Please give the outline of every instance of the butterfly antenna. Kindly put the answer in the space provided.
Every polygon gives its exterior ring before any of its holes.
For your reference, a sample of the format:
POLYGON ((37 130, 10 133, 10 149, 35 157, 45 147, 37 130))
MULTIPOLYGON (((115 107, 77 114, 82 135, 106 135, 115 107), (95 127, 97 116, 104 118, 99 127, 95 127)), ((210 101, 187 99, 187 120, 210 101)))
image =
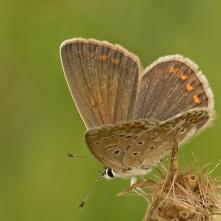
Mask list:
POLYGON ((68 152, 67 156, 72 158, 76 158, 85 159, 95 160, 95 158, 91 156, 82 155, 69 153, 68 152))
POLYGON ((79 206, 79 208, 83 208, 86 202, 91 196, 95 189, 97 185, 98 181, 100 181, 103 176, 101 172, 97 178, 96 178, 89 191, 86 195, 84 199, 85 200, 82 200, 79 206))

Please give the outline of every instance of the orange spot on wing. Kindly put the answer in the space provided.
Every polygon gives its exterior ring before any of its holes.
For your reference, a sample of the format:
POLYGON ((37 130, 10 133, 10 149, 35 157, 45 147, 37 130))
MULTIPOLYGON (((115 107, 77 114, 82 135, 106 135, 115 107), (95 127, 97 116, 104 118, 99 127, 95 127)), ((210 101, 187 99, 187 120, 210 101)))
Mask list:
POLYGON ((200 98, 196 95, 194 95, 193 98, 194 103, 198 104, 202 103, 201 102, 200 98))
POLYGON ((99 56, 99 59, 103 61, 106 60, 107 60, 107 56, 103 54, 99 56))
POLYGON ((119 64, 120 62, 120 60, 118 59, 111 59, 111 62, 114 64, 119 64))
POLYGON ((193 91, 194 88, 193 87, 189 82, 186 86, 186 90, 189 92, 193 91))
POLYGON ((188 76, 184 74, 181 74, 180 78, 182 79, 180 80, 184 80, 184 81, 188 79, 188 76))
POLYGON ((169 72, 174 74, 178 74, 179 70, 180 69, 174 68, 176 67, 171 66, 169 72))
POLYGON ((169 72, 172 74, 180 75, 180 69, 178 68, 176 68, 172 66, 172 68, 171 66, 169 72))

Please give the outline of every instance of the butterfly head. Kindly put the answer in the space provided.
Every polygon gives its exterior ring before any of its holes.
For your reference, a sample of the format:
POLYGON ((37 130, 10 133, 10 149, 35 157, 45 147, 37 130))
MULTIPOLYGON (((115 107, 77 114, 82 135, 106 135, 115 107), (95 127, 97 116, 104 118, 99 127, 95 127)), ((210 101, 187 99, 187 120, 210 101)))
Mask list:
POLYGON ((104 171, 102 173, 103 177, 108 180, 115 178, 117 176, 114 170, 110 168, 104 168, 104 171))
POLYGON ((114 169, 110 168, 104 168, 104 171, 102 171, 102 175, 106 180, 110 180, 114 178, 118 178, 129 179, 132 177, 143 176, 150 172, 153 169, 150 167, 146 168, 131 168, 127 170, 119 171, 115 171, 114 169))

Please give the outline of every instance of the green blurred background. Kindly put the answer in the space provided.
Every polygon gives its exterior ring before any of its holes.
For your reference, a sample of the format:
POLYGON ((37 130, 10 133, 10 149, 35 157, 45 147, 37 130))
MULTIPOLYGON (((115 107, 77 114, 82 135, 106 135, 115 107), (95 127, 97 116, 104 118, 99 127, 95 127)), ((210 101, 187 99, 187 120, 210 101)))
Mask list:
MULTIPOLYGON (((79 202, 83 198, 97 175, 101 165, 95 161, 72 159, 66 157, 67 152, 73 152, 81 154, 90 154, 84 142, 84 136, 85 128, 74 105, 63 76, 59 58, 59 45, 63 40, 74 37, 91 37, 120 44, 139 55, 145 66, 160 56, 170 54, 179 53, 189 57, 197 63, 206 75, 215 94, 217 112, 221 112, 221 75, 220 71, 221 63, 221 1, 187 0, 183 1, 147 0, 121 0, 104 1, 100 0, 26 1, 7 0, 1 1, 0 16, 0 65, 1 69, 0 90, 1 103, 0 114, 1 123, 0 186, 0 221, 25 221, 92 220, 101 221, 124 220, 133 221, 142 219, 146 206, 145 202, 140 198, 133 196, 118 198, 114 195, 129 185, 127 180, 121 180, 105 181, 99 185, 93 197, 82 211, 78 209, 79 202)), ((221 154, 219 139, 221 124, 218 117, 213 127, 209 129, 189 143, 181 151, 181 161, 183 165, 188 164, 194 160, 192 150, 197 160, 197 165, 201 166, 209 162, 213 166, 220 160, 221 154)), ((221 166, 215 171, 214 175, 221 175, 221 166)))

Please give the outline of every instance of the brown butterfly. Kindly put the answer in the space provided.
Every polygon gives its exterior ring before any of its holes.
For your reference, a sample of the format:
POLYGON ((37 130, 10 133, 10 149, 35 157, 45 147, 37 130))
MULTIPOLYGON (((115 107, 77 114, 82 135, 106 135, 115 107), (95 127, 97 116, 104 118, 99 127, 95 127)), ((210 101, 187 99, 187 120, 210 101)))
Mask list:
POLYGON ((214 103, 213 94, 205 77, 198 68, 198 66, 189 59, 179 55, 174 55, 162 57, 155 61, 148 67, 143 69, 138 57, 121 46, 102 41, 91 39, 74 38, 70 40, 64 41, 61 45, 61 59, 66 79, 73 98, 80 114, 88 130, 85 135, 87 145, 94 156, 104 165, 105 169, 104 176, 108 178, 115 177, 127 178, 145 175, 158 162, 171 150, 173 143, 173 139, 175 132, 179 145, 209 125, 214 115, 214 103))

